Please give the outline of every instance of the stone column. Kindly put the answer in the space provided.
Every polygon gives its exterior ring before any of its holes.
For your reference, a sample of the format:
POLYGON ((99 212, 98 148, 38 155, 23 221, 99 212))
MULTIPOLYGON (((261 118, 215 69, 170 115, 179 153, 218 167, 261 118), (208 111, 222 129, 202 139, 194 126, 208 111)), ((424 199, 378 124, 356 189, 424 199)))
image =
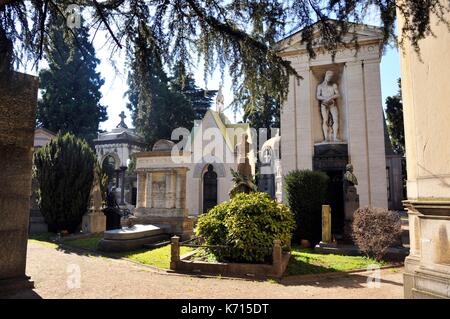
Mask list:
POLYGON ((151 208, 153 207, 153 203, 152 201, 153 197, 152 192, 152 172, 148 172, 147 175, 146 181, 146 185, 145 190, 146 188, 145 195, 145 207, 147 208, 151 208))
POLYGON ((297 84, 296 92, 296 105, 297 109, 295 114, 296 118, 296 127, 297 169, 313 169, 313 151, 314 147, 313 138, 313 125, 312 109, 316 107, 318 102, 311 98, 311 86, 312 76, 309 65, 302 65, 301 68, 297 68, 298 74, 304 78, 297 84))
POLYGON ((381 96, 380 63, 380 59, 364 60, 364 72, 365 96, 367 132, 368 154, 368 167, 370 178, 370 192, 371 206, 388 208, 387 193, 386 166, 385 138, 384 135, 384 119, 382 106, 383 102, 381 96))
MULTIPOLYGON (((176 208, 185 209, 186 207, 186 169, 180 169, 177 173, 177 187, 176 204, 176 208)), ((187 214, 187 209, 186 211, 186 216, 187 214)))
POLYGON ((121 168, 120 166, 121 172, 121 196, 120 205, 125 205, 124 197, 125 185, 125 172, 127 168, 126 166, 122 166, 121 168))
POLYGON ((137 203, 136 208, 141 208, 145 207, 146 193, 146 174, 143 172, 138 172, 137 175, 137 203))
POLYGON ((176 204, 176 170, 172 170, 166 174, 166 208, 175 208, 176 204))
POLYGON ((0 84, 0 145, 1 186, 0 191, 0 241, 1 245, 0 252, 0 294, 8 294, 18 289, 33 287, 33 284, 25 274, 29 218, 30 210, 31 182, 32 156, 35 122, 35 113, 37 101, 38 81, 36 77, 14 72, 10 80, 0 84))
MULTIPOLYGON (((360 197, 360 206, 371 205, 370 192, 370 181, 368 151, 368 134, 367 132, 365 94, 362 61, 355 62, 346 62, 344 71, 345 81, 346 81, 345 92, 347 99, 348 147, 349 158, 354 167, 354 174, 358 177, 359 183, 357 190, 360 197)), ((383 172, 383 176, 387 175, 383 172)))

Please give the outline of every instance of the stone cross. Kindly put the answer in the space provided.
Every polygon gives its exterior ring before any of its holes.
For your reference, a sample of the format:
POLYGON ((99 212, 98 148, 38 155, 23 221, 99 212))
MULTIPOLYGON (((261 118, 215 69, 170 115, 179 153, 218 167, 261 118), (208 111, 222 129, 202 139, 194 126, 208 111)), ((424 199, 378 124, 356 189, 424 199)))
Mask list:
POLYGON ((269 148, 268 150, 267 148, 264 152, 263 156, 264 162, 265 163, 270 163, 271 159, 271 156, 269 148))
POLYGON ((121 121, 117 126, 118 129, 120 127, 124 128, 128 128, 124 121, 124 120, 126 117, 125 113, 124 112, 123 110, 119 115, 120 119, 121 117, 121 121))

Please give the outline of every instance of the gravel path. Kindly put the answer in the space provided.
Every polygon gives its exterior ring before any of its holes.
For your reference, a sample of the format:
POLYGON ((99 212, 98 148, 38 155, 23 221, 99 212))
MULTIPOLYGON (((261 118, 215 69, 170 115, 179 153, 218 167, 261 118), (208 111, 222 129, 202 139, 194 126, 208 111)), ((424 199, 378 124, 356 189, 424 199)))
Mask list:
POLYGON ((56 247, 41 243, 29 242, 28 251, 27 273, 35 283, 34 291, 23 292, 13 297, 21 298, 157 298, 320 298, 403 298, 402 273, 403 269, 386 269, 381 271, 381 288, 369 288, 367 284, 368 273, 360 273, 338 278, 317 277, 306 279, 293 279, 285 280, 280 283, 226 279, 222 278, 201 278, 179 275, 161 273, 147 267, 123 260, 119 260, 81 254, 69 251, 60 250, 56 247), (78 269, 81 277, 79 288, 75 279, 78 269))

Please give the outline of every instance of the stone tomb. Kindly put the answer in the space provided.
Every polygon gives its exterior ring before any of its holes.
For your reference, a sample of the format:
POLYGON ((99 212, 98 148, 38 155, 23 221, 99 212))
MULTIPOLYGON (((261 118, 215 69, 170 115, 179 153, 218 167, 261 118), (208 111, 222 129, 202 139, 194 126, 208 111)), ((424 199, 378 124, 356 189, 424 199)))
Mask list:
POLYGON ((109 252, 115 252, 128 251, 140 248, 145 245, 152 244, 169 239, 168 233, 170 232, 170 225, 145 225, 137 224, 129 227, 123 227, 120 229, 109 230, 104 232, 104 237, 99 243, 98 250, 109 252))
MULTIPOLYGON (((188 211, 186 207, 186 174, 189 169, 182 164, 177 164, 183 161, 173 161, 170 150, 172 145, 170 141, 165 141, 168 147, 161 150, 160 145, 155 145, 154 151, 138 153, 135 155, 137 159, 137 163, 136 167, 138 182, 137 206, 134 212, 136 219, 136 223, 147 224, 161 224, 170 225, 170 233, 175 234, 185 239, 189 239, 193 233, 193 222, 188 216, 188 211)), ((180 153, 177 157, 182 157, 184 153, 180 153)))

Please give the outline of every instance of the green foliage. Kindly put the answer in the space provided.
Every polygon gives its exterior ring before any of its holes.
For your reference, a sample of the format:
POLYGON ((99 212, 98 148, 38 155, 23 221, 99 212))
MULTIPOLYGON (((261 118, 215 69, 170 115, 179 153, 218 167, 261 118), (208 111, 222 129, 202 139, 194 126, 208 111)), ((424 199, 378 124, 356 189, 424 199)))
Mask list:
POLYGON ((230 198, 232 198, 238 194, 241 193, 247 193, 257 192, 258 189, 256 184, 255 181, 252 176, 247 176, 242 174, 238 171, 235 171, 231 168, 230 168, 232 176, 233 187, 232 188, 229 193, 230 198))
POLYGON ((249 123, 251 127, 257 130, 261 128, 280 128, 280 113, 281 105, 279 101, 269 96, 265 95, 257 100, 252 100, 246 97, 237 97, 235 103, 240 104, 244 111, 244 122, 249 123))
POLYGON ((228 246, 230 249, 218 248, 212 250, 217 257, 221 260, 241 261, 252 262, 261 262, 270 257, 274 239, 278 239, 282 241, 282 245, 286 245, 290 244, 291 236, 295 224, 293 216, 291 212, 285 205, 278 203, 270 198, 266 193, 258 192, 249 194, 242 193, 238 194, 229 201, 221 203, 213 208, 206 214, 200 216, 197 225, 196 234, 205 240, 207 245, 219 245, 228 246))
POLYGON ((107 119, 106 107, 100 104, 101 95, 100 89, 104 82, 96 68, 100 61, 96 58, 94 48, 89 39, 88 29, 84 27, 74 29, 76 38, 64 30, 65 21, 61 19, 52 19, 53 24, 49 31, 48 45, 45 54, 48 64, 48 68, 43 70, 39 73, 40 87, 42 91, 42 97, 39 101, 37 111, 37 124, 54 132, 70 132, 78 137, 83 138, 90 142, 97 137, 99 123, 107 119))
MULTIPOLYGON (((344 33, 353 31, 353 23, 363 23, 367 14, 379 10, 385 43, 394 37, 396 10, 401 14, 405 23, 399 32, 402 41, 407 38, 418 51, 418 42, 431 33, 431 19, 436 15, 441 22, 447 22, 446 17, 449 7, 445 1, 435 0, 400 1, 389 0, 379 1, 356 0, 352 1, 317 1, 254 0, 206 1, 193 0, 179 1, 162 1, 158 0, 140 1, 123 0, 91 1, 80 0, 34 1, 8 0, 0 3, 0 34, 6 34, 9 40, 0 42, 0 63, 11 59, 22 62, 24 58, 40 58, 47 34, 52 25, 49 15, 65 16, 68 4, 77 4, 87 9, 85 15, 94 37, 97 28, 106 30, 110 33, 106 45, 113 55, 117 47, 126 46, 127 52, 131 53, 136 40, 137 29, 141 23, 154 32, 146 34, 145 41, 155 43, 171 66, 180 60, 187 66, 198 60, 204 62, 205 77, 219 67, 223 73, 227 65, 236 90, 242 85, 256 100, 265 94, 279 100, 287 96, 289 75, 297 75, 291 64, 280 57, 276 43, 294 30, 302 30, 302 39, 311 56, 315 56, 315 47, 323 46, 334 55, 343 39, 344 33), (318 27, 319 37, 315 37, 314 27, 318 27), (14 44, 13 50, 3 49, 14 44)), ((152 53, 140 61, 144 67, 152 53)))
POLYGON ((405 151, 404 123, 403 116, 403 108, 401 90, 401 81, 399 78, 398 82, 399 90, 397 94, 386 98, 386 117, 387 127, 391 142, 393 147, 396 154, 404 155, 405 151))
POLYGON ((288 204, 296 218, 297 228, 294 239, 307 239, 313 244, 319 240, 321 235, 321 207, 324 203, 329 179, 325 173, 317 171, 305 170, 295 170, 288 173, 285 177, 285 188, 287 195, 288 204))
POLYGON ((93 179, 93 172, 96 161, 95 155, 87 143, 83 140, 77 138, 73 135, 69 133, 63 134, 60 133, 48 144, 35 152, 34 157, 34 176, 36 179, 39 187, 38 194, 39 207, 45 219, 49 226, 49 230, 54 232, 59 231, 66 230, 70 232, 74 232, 80 224, 83 215, 87 211, 89 200, 89 196, 93 179))
POLYGON ((133 55, 130 60, 130 65, 131 71, 128 76, 128 81, 129 89, 127 93, 130 103, 126 104, 132 113, 132 119, 137 131, 142 135, 149 148, 159 139, 171 139, 171 135, 173 130, 179 127, 190 129, 193 125, 194 113, 191 103, 180 93, 174 92, 169 89, 169 79, 164 71, 160 52, 155 43, 146 41, 146 37, 152 32, 145 25, 140 24, 136 38, 133 55))
POLYGON ((170 88, 173 92, 177 92, 182 94, 191 104, 194 111, 194 119, 199 120, 203 119, 204 116, 208 109, 212 106, 213 102, 213 98, 218 91, 212 90, 205 90, 200 88, 196 85, 195 80, 192 74, 187 73, 186 69, 183 63, 179 62, 174 69, 173 75, 170 81, 170 88))

